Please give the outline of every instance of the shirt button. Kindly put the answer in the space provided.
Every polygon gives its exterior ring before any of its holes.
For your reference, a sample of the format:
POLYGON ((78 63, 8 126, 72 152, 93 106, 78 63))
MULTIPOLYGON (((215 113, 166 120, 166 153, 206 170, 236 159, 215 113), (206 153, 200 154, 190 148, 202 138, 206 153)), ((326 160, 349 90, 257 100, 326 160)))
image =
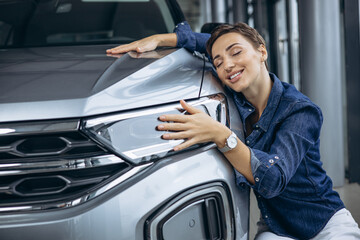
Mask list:
POLYGON ((255 128, 259 128, 259 125, 256 125, 255 128))
POLYGON ((247 139, 246 144, 249 145, 250 141, 248 140, 247 139))
POLYGON ((269 217, 266 215, 263 217, 267 219, 269 217))
POLYGON ((275 159, 279 159, 279 157, 277 156, 274 157, 275 159))
POLYGON ((253 109, 248 109, 249 112, 253 111, 251 110, 253 109))
POLYGON ((275 162, 273 161, 275 160, 271 159, 270 158, 269 163, 273 164, 275 162))
POLYGON ((184 25, 183 21, 181 24, 182 25, 184 25))
POLYGON ((255 179, 256 182, 259 182, 259 178, 257 176, 255 179))

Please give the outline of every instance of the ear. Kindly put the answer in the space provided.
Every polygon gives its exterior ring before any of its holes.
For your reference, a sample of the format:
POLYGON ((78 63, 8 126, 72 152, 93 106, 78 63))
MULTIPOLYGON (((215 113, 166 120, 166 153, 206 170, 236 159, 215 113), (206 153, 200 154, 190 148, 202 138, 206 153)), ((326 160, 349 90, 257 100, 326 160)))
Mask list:
POLYGON ((267 50, 265 46, 262 44, 261 44, 258 49, 258 50, 261 54, 261 58, 262 62, 265 62, 267 60, 268 56, 267 50))

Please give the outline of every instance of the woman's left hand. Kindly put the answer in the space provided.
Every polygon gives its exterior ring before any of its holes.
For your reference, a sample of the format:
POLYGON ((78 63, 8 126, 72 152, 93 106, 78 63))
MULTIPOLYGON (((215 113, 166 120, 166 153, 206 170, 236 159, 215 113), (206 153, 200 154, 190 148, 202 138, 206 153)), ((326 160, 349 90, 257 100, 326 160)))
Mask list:
POLYGON ((211 142, 215 142, 218 146, 222 146, 222 139, 226 139, 226 137, 232 132, 227 127, 213 119, 208 115, 202 111, 186 103, 185 101, 181 100, 180 103, 186 112, 191 115, 172 114, 159 116, 159 119, 164 122, 173 122, 171 123, 163 123, 157 126, 158 131, 172 131, 174 132, 162 134, 162 138, 167 140, 176 139, 186 139, 183 143, 174 147, 174 150, 177 151, 187 148, 193 145, 198 143, 211 142))

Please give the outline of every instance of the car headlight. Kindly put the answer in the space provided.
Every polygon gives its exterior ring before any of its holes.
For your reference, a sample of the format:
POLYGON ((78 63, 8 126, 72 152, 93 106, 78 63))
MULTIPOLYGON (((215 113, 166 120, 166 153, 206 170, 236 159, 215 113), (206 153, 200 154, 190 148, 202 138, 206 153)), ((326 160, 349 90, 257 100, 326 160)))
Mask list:
MULTIPOLYGON (((134 164, 142 164, 147 162, 156 160, 174 153, 173 147, 183 142, 185 140, 165 140, 161 138, 165 131, 156 131, 156 127, 160 122, 157 117, 164 114, 186 114, 179 103, 175 103, 157 107, 152 107, 141 110, 137 110, 93 118, 84 119, 82 123, 82 130, 92 139, 124 159, 134 164)), ((208 114, 214 119, 228 126, 228 119, 226 99, 222 94, 218 94, 201 98, 198 100, 188 101, 188 103, 200 109, 208 114)), ((200 147, 198 145, 193 147, 200 147)))

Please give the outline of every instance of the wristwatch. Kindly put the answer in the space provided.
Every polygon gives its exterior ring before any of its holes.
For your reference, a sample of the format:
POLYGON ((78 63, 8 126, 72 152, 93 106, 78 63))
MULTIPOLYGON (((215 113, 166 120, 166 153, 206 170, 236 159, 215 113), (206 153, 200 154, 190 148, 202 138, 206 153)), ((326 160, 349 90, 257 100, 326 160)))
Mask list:
POLYGON ((235 133, 233 132, 231 132, 231 134, 226 140, 225 147, 221 148, 217 148, 223 153, 227 152, 233 149, 237 146, 237 138, 235 133))

